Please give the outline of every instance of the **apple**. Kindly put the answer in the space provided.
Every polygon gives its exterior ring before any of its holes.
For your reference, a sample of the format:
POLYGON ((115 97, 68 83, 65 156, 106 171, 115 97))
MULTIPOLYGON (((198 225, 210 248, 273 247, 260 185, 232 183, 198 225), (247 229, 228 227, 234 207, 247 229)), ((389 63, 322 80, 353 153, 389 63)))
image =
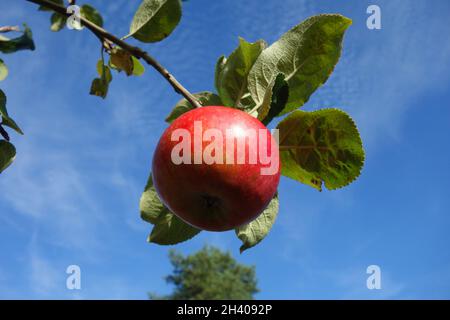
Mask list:
POLYGON ((152 163, 152 171, 154 186, 162 202, 177 216, 187 223, 199 229, 211 231, 224 231, 232 229, 254 220, 264 211, 276 192, 280 177, 280 169, 278 143, 271 133, 259 120, 240 110, 228 107, 216 106, 206 106, 188 111, 172 122, 162 135, 156 148, 152 163))

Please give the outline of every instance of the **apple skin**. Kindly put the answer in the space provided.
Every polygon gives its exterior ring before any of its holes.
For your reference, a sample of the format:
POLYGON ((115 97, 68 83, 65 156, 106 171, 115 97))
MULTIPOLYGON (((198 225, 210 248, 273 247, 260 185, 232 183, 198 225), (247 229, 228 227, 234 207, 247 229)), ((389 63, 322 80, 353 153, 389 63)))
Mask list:
MULTIPOLYGON (((171 158, 172 149, 180 141, 171 141, 171 136, 173 131, 180 128, 187 129, 193 138, 194 126, 194 121, 202 121, 203 132, 211 127, 222 131, 224 147, 226 143, 226 130, 233 127, 237 126, 247 129, 264 129, 267 136, 269 156, 271 151, 271 142, 275 141, 270 132, 259 120, 240 110, 221 106, 206 106, 195 109, 183 114, 173 122, 162 135, 155 151, 152 164, 152 171, 154 186, 162 202, 176 215, 187 223, 199 229, 211 231, 226 231, 250 222, 259 216, 267 206, 277 191, 280 177, 280 161, 277 153, 278 169, 274 175, 261 175, 261 167, 268 167, 260 164, 259 157, 256 164, 249 164, 247 156, 244 164, 225 164, 192 164, 174 164, 171 158)), ((194 139, 191 139, 192 160, 194 156, 194 139)), ((246 139, 246 151, 247 150, 250 139, 246 139)), ((210 143, 203 141, 203 148, 210 143)), ((235 153, 237 147, 235 143, 235 153)))

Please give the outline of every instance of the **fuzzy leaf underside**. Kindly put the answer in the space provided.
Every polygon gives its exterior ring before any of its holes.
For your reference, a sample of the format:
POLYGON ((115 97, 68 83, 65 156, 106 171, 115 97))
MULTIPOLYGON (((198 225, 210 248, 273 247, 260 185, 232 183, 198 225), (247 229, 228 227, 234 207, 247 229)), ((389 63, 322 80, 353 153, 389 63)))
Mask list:
POLYGON ((254 64, 248 75, 249 90, 253 99, 257 105, 261 104, 267 90, 275 77, 282 72, 289 86, 289 97, 286 105, 279 115, 283 115, 300 107, 307 102, 312 93, 328 79, 340 57, 343 37, 346 30, 351 23, 351 19, 335 14, 325 14, 311 17, 293 28, 282 36, 279 40, 263 51, 254 64))
POLYGON ((148 238, 148 241, 162 245, 173 245, 190 239, 199 233, 201 230, 193 227, 186 223, 170 212, 168 208, 161 202, 153 185, 152 177, 151 174, 140 200, 140 210, 142 219, 154 225, 153 229, 148 238))
POLYGON ((256 219, 249 223, 245 225, 239 227, 235 229, 236 234, 243 243, 240 249, 241 253, 246 250, 256 245, 264 239, 270 231, 275 221, 278 214, 279 208, 279 203, 278 194, 276 194, 267 207, 256 219))

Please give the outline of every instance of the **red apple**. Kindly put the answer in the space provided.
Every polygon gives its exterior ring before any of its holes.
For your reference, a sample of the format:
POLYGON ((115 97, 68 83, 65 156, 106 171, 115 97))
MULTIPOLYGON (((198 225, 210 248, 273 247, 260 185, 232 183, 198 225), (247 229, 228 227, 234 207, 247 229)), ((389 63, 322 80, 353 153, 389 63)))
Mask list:
POLYGON ((271 133, 259 120, 240 110, 221 106, 208 106, 195 109, 183 114, 168 127, 161 137, 154 154, 152 166, 153 182, 160 199, 174 214, 189 224, 200 229, 212 231, 222 231, 229 230, 249 222, 258 217, 267 206, 276 192, 280 176, 278 145, 271 133))

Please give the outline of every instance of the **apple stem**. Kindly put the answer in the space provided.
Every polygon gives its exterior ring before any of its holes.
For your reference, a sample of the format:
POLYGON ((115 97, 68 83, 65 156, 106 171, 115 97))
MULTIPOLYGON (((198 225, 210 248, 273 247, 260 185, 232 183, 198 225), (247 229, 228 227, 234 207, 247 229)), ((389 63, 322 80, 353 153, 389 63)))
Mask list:
MULTIPOLYGON (((155 59, 142 49, 131 45, 102 28, 86 19, 80 16, 80 22, 100 39, 101 43, 109 42, 117 45, 138 59, 144 60, 147 64, 151 66, 165 78, 169 82, 176 92, 180 94, 196 108, 201 107, 201 105, 195 97, 183 86, 178 82, 174 76, 155 59)), ((71 14, 67 12, 65 7, 53 2, 46 0, 26 0, 26 1, 41 5, 58 13, 69 17, 71 14)))

